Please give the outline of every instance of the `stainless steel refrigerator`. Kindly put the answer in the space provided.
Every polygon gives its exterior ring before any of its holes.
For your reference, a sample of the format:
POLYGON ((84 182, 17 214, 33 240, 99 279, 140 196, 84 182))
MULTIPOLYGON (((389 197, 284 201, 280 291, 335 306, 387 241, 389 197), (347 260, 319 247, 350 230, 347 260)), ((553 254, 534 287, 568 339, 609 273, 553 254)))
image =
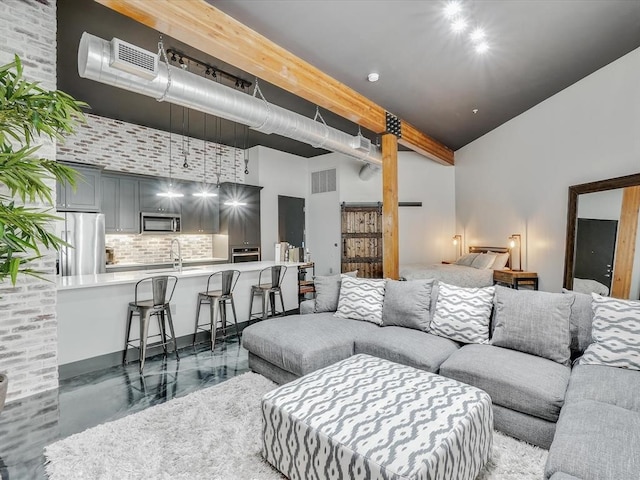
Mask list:
POLYGON ((104 214, 68 212, 64 214, 64 222, 61 222, 59 236, 71 245, 62 249, 59 256, 59 271, 62 276, 104 273, 106 264, 105 257, 105 227, 104 214))

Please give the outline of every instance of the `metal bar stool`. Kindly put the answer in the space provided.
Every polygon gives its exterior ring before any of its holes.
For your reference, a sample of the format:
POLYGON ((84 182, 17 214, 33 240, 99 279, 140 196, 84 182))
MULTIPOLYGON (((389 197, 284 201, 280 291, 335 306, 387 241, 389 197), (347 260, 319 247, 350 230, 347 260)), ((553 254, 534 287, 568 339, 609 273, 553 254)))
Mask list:
POLYGON ((150 318, 153 314, 157 317, 161 339, 160 343, 163 348, 164 356, 167 356, 167 336, 166 328, 168 324, 177 360, 179 360, 176 338, 170 308, 170 303, 178 280, 176 276, 165 275, 144 278, 136 283, 134 301, 129 303, 128 308, 126 335, 123 363, 126 364, 128 347, 139 348, 140 352, 140 373, 143 373, 147 347, 150 318), (140 320, 140 331, 139 344, 137 347, 130 339, 132 320, 134 315, 138 315, 140 320), (147 293, 150 289, 152 298, 147 300, 139 300, 140 293, 143 289, 147 293))
POLYGON ((225 338, 226 336, 227 314, 227 302, 231 304, 235 327, 236 335, 239 335, 239 331, 235 306, 233 298, 233 291, 240 275, 240 271, 236 270, 225 270, 210 275, 207 280, 206 291, 198 294, 193 344, 195 345, 198 330, 210 331, 211 341, 211 350, 214 350, 218 320, 220 320, 225 338), (204 327, 199 323, 200 311, 202 304, 209 304, 210 310, 210 320, 208 324, 208 328, 204 327), (220 277, 220 290, 212 290, 213 284, 218 284, 218 277, 220 277), (220 319, 218 319, 215 312, 219 312, 220 319))
POLYGON ((249 321, 253 318, 267 319, 268 310, 267 301, 271 309, 271 316, 285 315, 285 310, 281 287, 282 281, 286 272, 287 267, 283 265, 275 265, 266 268, 259 272, 258 285, 252 285, 251 290, 249 314, 249 321), (257 295, 261 300, 261 313, 252 313, 254 300, 257 295), (276 295, 280 296, 280 301, 282 309, 281 313, 276 311, 275 300, 276 295), (271 283, 263 283, 262 279, 264 274, 265 277, 270 274, 271 278, 271 283))

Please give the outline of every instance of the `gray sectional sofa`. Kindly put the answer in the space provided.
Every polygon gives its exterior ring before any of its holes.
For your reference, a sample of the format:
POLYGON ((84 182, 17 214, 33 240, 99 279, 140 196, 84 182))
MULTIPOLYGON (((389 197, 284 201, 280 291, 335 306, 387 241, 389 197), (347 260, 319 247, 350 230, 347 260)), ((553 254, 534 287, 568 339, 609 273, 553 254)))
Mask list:
MULTIPOLYGON (((404 307, 394 311, 396 320, 389 326, 336 317, 332 311, 317 313, 314 302, 303 302, 300 315, 275 318, 250 325, 243 331, 242 344, 249 352, 249 365, 251 369, 281 384, 358 353, 364 353, 443 375, 483 389, 491 396, 494 409, 495 428, 517 438, 550 450, 545 476, 554 480, 571 479, 640 479, 640 371, 593 365, 574 365, 589 343, 593 316, 589 296, 570 292, 559 294, 512 290, 497 286, 492 322, 493 341, 498 344, 467 344, 429 333, 427 325, 433 318, 439 290, 437 284, 431 290, 429 301, 421 303, 422 314, 428 315, 426 324, 414 321, 412 328, 400 326, 404 307), (557 323, 567 323, 566 343, 572 360, 557 357, 541 350, 563 333, 542 331, 538 347, 519 347, 500 341, 500 323, 506 312, 543 321, 538 314, 555 318, 543 329, 552 331, 557 323)), ((408 304, 415 303, 416 291, 403 297, 408 304)), ((416 312, 409 308, 405 314, 415 317, 416 312)))

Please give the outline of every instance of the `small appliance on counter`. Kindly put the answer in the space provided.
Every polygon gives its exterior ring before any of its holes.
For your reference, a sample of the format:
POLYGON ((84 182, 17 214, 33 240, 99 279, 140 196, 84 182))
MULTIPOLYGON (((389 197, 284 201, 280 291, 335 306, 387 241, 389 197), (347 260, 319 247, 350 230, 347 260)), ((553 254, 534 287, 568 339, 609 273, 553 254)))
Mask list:
POLYGON ((116 263, 115 260, 115 252, 113 247, 108 247, 108 245, 105 249, 106 265, 112 265, 116 263))

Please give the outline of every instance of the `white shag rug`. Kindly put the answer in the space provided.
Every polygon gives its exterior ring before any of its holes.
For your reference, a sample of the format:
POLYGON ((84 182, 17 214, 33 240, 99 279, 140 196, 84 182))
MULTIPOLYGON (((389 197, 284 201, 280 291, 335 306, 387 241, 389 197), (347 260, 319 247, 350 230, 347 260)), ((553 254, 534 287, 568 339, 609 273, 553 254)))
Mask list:
MULTIPOLYGON (((256 373, 246 373, 222 383, 108 423, 102 424, 54 443, 45 448, 46 471, 51 480, 102 480, 165 479, 273 480, 285 478, 261 458, 261 415, 259 406, 262 395, 277 385, 256 373)), ((547 455, 546 451, 496 432, 494 436, 493 458, 476 480, 541 480, 547 455)))

